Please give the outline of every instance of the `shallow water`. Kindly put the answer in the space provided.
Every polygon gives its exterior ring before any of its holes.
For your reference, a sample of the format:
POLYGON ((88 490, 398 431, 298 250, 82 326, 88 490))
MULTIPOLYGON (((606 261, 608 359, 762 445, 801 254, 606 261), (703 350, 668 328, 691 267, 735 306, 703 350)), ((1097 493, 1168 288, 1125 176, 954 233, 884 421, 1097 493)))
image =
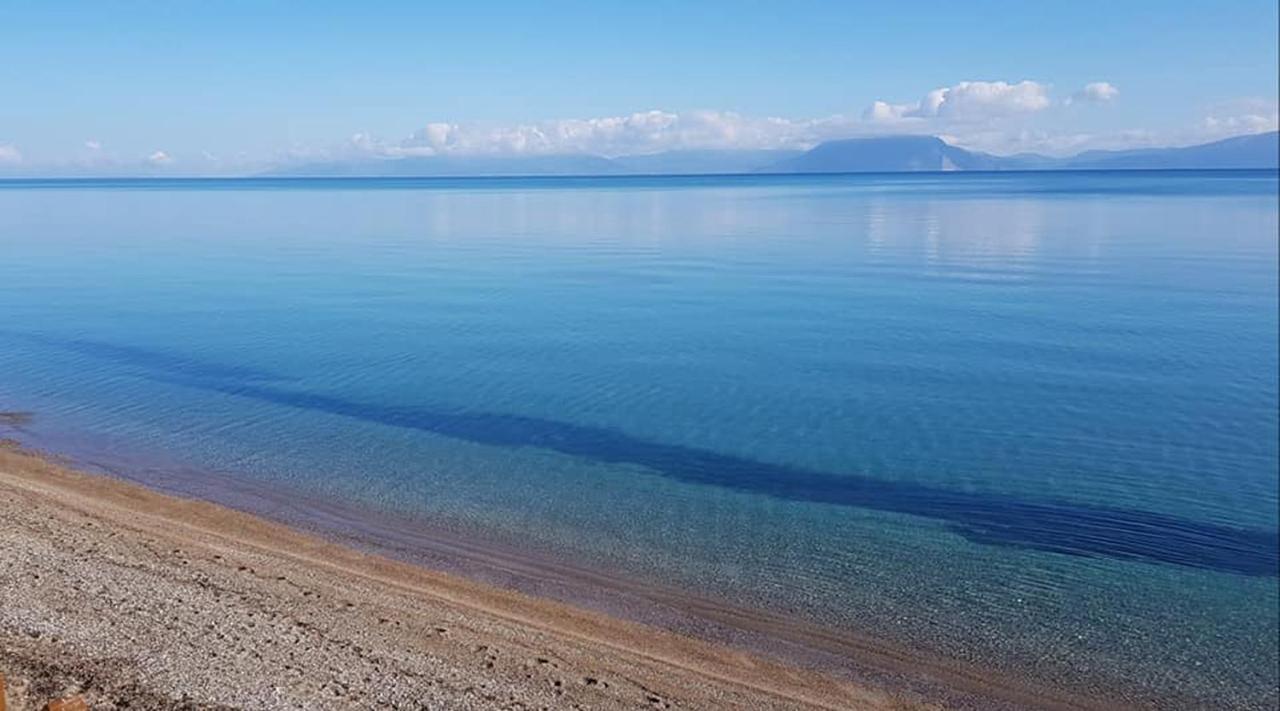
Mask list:
POLYGON ((875 635, 1129 702, 1169 698, 1182 705, 1264 707, 1277 703, 1277 228, 1276 174, 1170 172, 794 177, 437 180, 0 182, 0 408, 38 413, 24 436, 78 440, 102 462, 157 453, 190 469, 408 516, 483 539, 875 635))

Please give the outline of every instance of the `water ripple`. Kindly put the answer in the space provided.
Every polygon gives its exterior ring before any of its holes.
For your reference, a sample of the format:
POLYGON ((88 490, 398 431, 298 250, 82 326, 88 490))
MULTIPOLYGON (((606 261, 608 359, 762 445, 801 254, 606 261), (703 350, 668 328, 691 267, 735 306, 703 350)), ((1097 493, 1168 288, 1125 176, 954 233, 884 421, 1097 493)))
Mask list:
POLYGON ((1261 577, 1276 577, 1280 566, 1280 532, 1240 528, 1136 509, 1098 506, 1061 500, 1031 500, 1003 494, 956 491, 907 481, 892 481, 846 473, 834 473, 751 459, 710 450, 641 439, 619 430, 519 415, 370 403, 272 386, 271 377, 257 370, 208 362, 147 349, 33 334, 22 334, 32 340, 87 356, 131 366, 150 379, 388 426, 422 431, 491 446, 541 448, 603 463, 637 465, 653 473, 689 484, 711 486, 783 500, 855 507, 925 517, 946 523, 956 533, 976 543, 1038 550, 1068 555, 1162 563, 1261 577))

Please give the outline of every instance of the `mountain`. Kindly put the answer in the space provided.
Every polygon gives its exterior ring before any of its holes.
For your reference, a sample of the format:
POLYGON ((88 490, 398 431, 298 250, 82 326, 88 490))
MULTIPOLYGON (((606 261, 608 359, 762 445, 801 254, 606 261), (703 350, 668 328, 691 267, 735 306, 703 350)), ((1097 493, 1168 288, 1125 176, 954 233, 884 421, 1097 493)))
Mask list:
POLYGON ((306 164, 275 169, 264 174, 273 177, 459 177, 482 176, 607 175, 625 172, 609 159, 591 155, 546 155, 542 156, 442 156, 364 159, 306 164))
POLYGON ((934 136, 896 136, 840 140, 825 142, 798 156, 781 161, 764 168, 762 172, 789 173, 899 172, 965 170, 1054 170, 1093 169, 1116 170, 1169 169, 1280 169, 1280 133, 1271 132, 1237 137, 1194 146, 1117 151, 1091 151, 1063 159, 1031 154, 1000 156, 958 148, 934 136))
POLYGON ((587 154, 527 156, 450 156, 374 158, 307 164, 276 169, 265 175, 297 177, 433 177, 577 175, 582 176, 627 175, 766 173, 824 173, 960 171, 1055 170, 1231 169, 1280 169, 1280 133, 1274 132, 1236 137, 1196 146, 1115 151, 1091 151, 1059 159, 1035 154, 1000 156, 954 147, 938 137, 917 135, 846 139, 825 142, 805 152, 776 150, 687 150, 607 158, 587 154))
POLYGON ((1275 169, 1280 161, 1280 131, 1229 138, 1210 143, 1186 147, 1114 151, 1089 151, 1069 159, 1069 167, 1083 169, 1225 169, 1234 168, 1275 169))
POLYGON ((999 170, 999 158, 972 152, 953 146, 934 136, 892 136, 887 137, 847 139, 825 142, 802 154, 779 162, 765 168, 766 172, 779 173, 903 172, 957 170, 999 170))
POLYGON ((728 174, 751 173, 784 160, 801 155, 803 151, 795 150, 680 150, 641 155, 622 156, 613 159, 614 163, 626 172, 634 174, 659 175, 728 174))
POLYGON ((781 160, 802 154, 797 150, 682 150, 649 154, 625 156, 612 159, 591 155, 493 156, 449 156, 378 158, 323 162, 278 168, 265 174, 269 176, 296 177, 439 177, 571 175, 614 175, 731 174, 752 172, 781 160))

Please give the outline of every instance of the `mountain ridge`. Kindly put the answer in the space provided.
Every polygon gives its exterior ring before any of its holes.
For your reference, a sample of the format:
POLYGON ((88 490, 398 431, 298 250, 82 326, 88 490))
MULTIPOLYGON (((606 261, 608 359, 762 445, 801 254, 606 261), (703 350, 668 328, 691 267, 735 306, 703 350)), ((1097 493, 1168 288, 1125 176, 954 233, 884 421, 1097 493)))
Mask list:
POLYGON ((1227 169, 1280 169, 1280 131, 1232 137, 1208 143, 1182 147, 1137 149, 1117 151, 1089 151, 1067 157, 1057 158, 1031 153, 1002 156, 965 149, 949 144, 935 136, 905 136, 844 139, 826 142, 801 155, 769 167, 762 172, 788 173, 909 172, 963 170, 1058 170, 1227 169))
POLYGON ((384 177, 559 176, 745 174, 1047 170, 1261 169, 1280 169, 1280 131, 1238 136, 1190 146, 1085 152, 1062 158, 1029 153, 1002 156, 953 146, 937 136, 905 135, 841 139, 824 142, 807 151, 710 149, 706 150, 680 150, 608 158, 589 154, 521 156, 434 156, 330 161, 274 169, 260 175, 276 177, 384 177))

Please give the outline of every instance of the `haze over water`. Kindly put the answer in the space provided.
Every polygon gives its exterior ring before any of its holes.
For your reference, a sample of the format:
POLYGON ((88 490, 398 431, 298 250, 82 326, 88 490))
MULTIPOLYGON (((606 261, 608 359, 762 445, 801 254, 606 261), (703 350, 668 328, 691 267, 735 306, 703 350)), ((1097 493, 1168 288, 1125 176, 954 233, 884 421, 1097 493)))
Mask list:
POLYGON ((59 443, 74 455, 116 467, 158 456, 217 482, 229 479, 420 519, 474 537, 894 641, 1127 701, 1161 698, 1186 705, 1264 707, 1277 703, 1277 337, 1277 175, 1266 171, 691 178, 263 181, 0 182, 0 410, 33 410, 37 418, 18 438, 59 443))

